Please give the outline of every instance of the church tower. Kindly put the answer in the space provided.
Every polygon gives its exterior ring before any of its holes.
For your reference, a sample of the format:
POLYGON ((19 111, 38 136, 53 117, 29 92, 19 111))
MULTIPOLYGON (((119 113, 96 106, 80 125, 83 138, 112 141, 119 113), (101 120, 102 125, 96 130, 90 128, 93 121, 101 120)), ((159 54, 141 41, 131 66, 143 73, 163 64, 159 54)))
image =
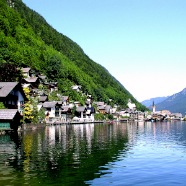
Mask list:
POLYGON ((154 103, 154 102, 153 100, 152 111, 154 114, 156 111, 156 107, 154 103))

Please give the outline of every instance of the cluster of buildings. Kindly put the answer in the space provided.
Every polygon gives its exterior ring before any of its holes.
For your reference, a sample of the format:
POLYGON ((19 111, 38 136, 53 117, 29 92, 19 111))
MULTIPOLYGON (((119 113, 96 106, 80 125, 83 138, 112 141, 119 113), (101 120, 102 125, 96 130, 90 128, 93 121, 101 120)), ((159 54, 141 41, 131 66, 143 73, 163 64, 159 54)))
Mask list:
POLYGON ((147 114, 145 118, 146 121, 163 121, 178 120, 183 120, 184 118, 184 116, 180 113, 172 113, 168 110, 166 110, 156 111, 156 107, 154 103, 154 101, 152 105, 152 110, 151 114, 147 114))
MULTIPOLYGON (((21 83, 15 82, 0 82, 0 101, 4 104, 7 109, 0 109, 0 129, 5 129, 9 128, 17 130, 18 126, 21 125, 20 118, 22 117, 24 108, 24 103, 28 100, 23 90, 24 88, 28 88, 30 93, 29 93, 31 98, 37 99, 37 110, 44 109, 45 115, 45 122, 48 123, 83 122, 95 122, 95 113, 100 113, 104 115, 108 114, 112 115, 115 121, 159 121, 173 119, 181 119, 182 115, 179 113, 172 114, 168 111, 162 111, 158 112, 155 110, 155 106, 153 103, 153 110, 151 114, 142 112, 136 110, 136 105, 129 100, 128 103, 128 108, 123 110, 118 111, 117 104, 113 107, 103 102, 93 102, 92 96, 87 94, 85 104, 82 106, 79 101, 70 101, 69 96, 65 96, 58 94, 58 100, 54 101, 49 101, 49 95, 54 91, 58 91, 57 82, 48 82, 46 76, 34 72, 29 68, 21 68, 24 77, 21 83), (39 87, 47 87, 47 90, 39 87)), ((81 86, 75 85, 71 87, 73 91, 81 92, 81 86)))
MULTIPOLYGON (((21 68, 24 77, 20 83, 16 82, 0 82, 0 102, 8 109, 0 109, 0 129, 7 129, 9 128, 17 130, 18 126, 22 124, 20 121, 23 114, 24 106, 25 102, 28 101, 23 89, 28 88, 30 97, 38 100, 37 107, 38 111, 43 108, 44 109, 46 118, 45 119, 46 122, 53 122, 57 121, 62 122, 66 122, 72 120, 72 111, 74 107, 76 108, 75 113, 77 116, 77 118, 83 119, 87 121, 94 121, 94 113, 95 111, 91 104, 91 95, 87 96, 87 100, 85 106, 80 106, 80 103, 77 101, 71 104, 68 96, 63 96, 59 94, 59 98, 58 101, 49 101, 48 97, 51 92, 59 90, 56 82, 47 82, 47 77, 40 74, 35 73, 29 68, 21 68), (47 87, 48 90, 39 88, 40 85, 47 87)), ((76 85, 71 87, 74 91, 79 91, 81 87, 76 85)))
MULTIPOLYGON (((54 101, 49 101, 49 95, 53 92, 58 90, 57 82, 48 82, 46 76, 41 75, 34 72, 29 68, 22 68, 23 77, 21 83, 15 82, 0 82, 0 101, 4 104, 7 109, 0 109, 0 129, 5 128, 17 129, 19 125, 21 125, 20 119, 23 115, 24 105, 26 101, 28 101, 23 89, 25 88, 29 89, 29 96, 32 98, 37 99, 37 110, 43 109, 45 113, 45 122, 48 123, 83 122, 95 122, 95 113, 99 113, 103 115, 107 115, 108 114, 113 115, 113 118, 118 121, 128 117, 136 117, 133 111, 136 110, 135 105, 129 99, 128 109, 124 111, 117 111, 117 106, 112 107, 104 102, 93 102, 91 95, 87 95, 86 98, 85 104, 82 106, 79 101, 70 101, 69 96, 65 96, 58 94, 58 100, 54 101), (47 87, 47 90, 42 88, 39 87, 47 87)), ((81 86, 75 85, 71 87, 73 91, 81 92, 81 86)), ((140 117, 140 112, 138 112, 137 116, 140 117)))
MULTIPOLYGON (((34 72, 29 68, 21 68, 24 77, 20 83, 16 82, 0 82, 0 102, 4 104, 7 109, 0 109, 0 129, 6 129, 10 128, 16 130, 21 123, 20 120, 23 114, 24 106, 25 102, 28 101, 23 89, 25 88, 29 89, 29 93, 30 97, 38 100, 37 105, 38 112, 40 109, 44 109, 45 115, 45 120, 47 123, 62 122, 94 122, 95 107, 92 106, 92 99, 91 95, 87 95, 86 103, 82 106, 79 101, 70 102, 69 96, 65 96, 58 94, 58 100, 54 101, 49 101, 49 95, 54 91, 58 91, 57 82, 48 82, 46 76, 41 75, 34 72), (48 87, 44 89, 39 87, 48 87)), ((98 112, 104 114, 108 114, 116 112, 116 108, 112 109, 111 106, 107 105, 103 102, 97 102, 95 104, 98 112)), ((73 91, 81 92, 81 86, 77 85, 71 87, 73 91)))

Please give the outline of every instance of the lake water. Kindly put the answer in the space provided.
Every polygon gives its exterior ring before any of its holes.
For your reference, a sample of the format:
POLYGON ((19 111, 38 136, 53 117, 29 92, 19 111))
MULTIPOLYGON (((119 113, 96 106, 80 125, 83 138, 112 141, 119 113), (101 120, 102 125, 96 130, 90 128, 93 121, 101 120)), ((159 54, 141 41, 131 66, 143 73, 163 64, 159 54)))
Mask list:
POLYGON ((32 131, 25 131, 21 133, 8 134, 0 136, 0 186, 23 186, 21 185, 35 186, 39 185, 44 186, 52 185, 56 186, 85 185, 115 185, 119 186, 132 185, 157 185, 163 186, 180 185, 186 185, 186 122, 144 123, 140 123, 96 124, 82 124, 54 126, 48 126, 44 129, 40 129, 32 131))

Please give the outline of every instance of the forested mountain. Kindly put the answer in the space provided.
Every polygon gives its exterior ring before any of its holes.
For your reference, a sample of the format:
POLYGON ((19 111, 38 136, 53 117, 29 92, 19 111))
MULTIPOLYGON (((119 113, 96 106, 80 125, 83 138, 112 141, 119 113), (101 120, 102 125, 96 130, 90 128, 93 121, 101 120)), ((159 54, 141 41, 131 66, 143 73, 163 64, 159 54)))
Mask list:
POLYGON ((157 111, 164 110, 168 110, 172 112, 173 113, 183 113, 181 114, 185 115, 186 109, 186 88, 184 89, 180 92, 168 97, 167 99, 160 103, 156 105, 156 109, 157 111))
POLYGON ((75 84, 81 85, 84 92, 92 95, 95 101, 103 101, 107 102, 110 98, 115 103, 120 105, 125 108, 129 98, 134 102, 139 110, 144 110, 147 108, 140 103, 125 89, 123 85, 114 78, 105 68, 91 60, 77 44, 63 34, 59 33, 46 22, 44 18, 34 11, 30 9, 20 0, 0 0, 0 7, 0 65, 7 63, 15 65, 17 67, 30 67, 34 70, 44 74, 52 81, 57 81, 59 89, 64 95, 68 95, 75 98, 75 96, 70 87, 75 84))

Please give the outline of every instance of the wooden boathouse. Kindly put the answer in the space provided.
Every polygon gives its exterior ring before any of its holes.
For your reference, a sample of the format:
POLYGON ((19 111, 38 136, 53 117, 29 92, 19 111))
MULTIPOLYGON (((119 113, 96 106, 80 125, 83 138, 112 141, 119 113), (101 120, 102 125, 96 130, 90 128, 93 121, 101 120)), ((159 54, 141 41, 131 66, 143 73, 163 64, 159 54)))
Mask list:
POLYGON ((0 130, 16 130, 19 128, 17 127, 21 125, 20 119, 21 121, 21 116, 19 112, 18 113, 18 109, 0 109, 0 130))

